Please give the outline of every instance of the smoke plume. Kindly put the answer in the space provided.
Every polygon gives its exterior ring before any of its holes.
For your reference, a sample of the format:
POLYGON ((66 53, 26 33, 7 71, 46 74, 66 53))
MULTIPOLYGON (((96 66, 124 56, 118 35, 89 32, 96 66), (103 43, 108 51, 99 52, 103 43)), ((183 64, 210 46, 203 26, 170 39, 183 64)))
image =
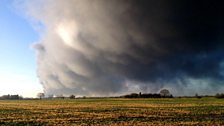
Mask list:
POLYGON ((33 46, 36 50, 38 67, 37 74, 44 89, 47 94, 70 94, 94 96, 105 96, 118 95, 133 92, 149 92, 154 93, 163 88, 167 88, 175 95, 211 94, 224 90, 224 14, 223 3, 216 1, 193 1, 185 0, 181 1, 175 0, 105 0, 40 0, 36 1, 24 0, 18 4, 23 6, 23 10, 34 24, 42 24, 43 26, 40 31, 41 39, 33 46))

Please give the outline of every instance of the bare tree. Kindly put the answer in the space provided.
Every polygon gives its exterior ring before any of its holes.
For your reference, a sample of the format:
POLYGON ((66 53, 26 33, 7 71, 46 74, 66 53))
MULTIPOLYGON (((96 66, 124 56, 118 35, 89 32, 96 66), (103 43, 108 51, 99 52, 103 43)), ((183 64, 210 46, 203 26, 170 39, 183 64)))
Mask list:
POLYGON ((160 92, 160 95, 164 97, 172 96, 171 95, 170 93, 169 90, 165 89, 162 89, 160 92))
POLYGON ((70 95, 70 99, 75 99, 75 95, 70 95))
POLYGON ((37 97, 41 99, 44 98, 45 94, 43 93, 39 93, 38 92, 37 97))

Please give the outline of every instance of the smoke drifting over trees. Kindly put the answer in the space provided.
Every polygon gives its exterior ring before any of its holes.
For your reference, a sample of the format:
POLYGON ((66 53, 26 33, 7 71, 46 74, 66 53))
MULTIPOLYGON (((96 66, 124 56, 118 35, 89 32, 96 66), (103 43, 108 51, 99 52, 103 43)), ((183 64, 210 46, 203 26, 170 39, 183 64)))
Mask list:
POLYGON ((71 0, 67 1, 63 0, 42 0, 34 1, 24 0, 18 4, 23 5, 22 9, 34 23, 43 24, 43 29, 39 29, 41 36, 40 40, 34 46, 37 55, 38 75, 46 93, 51 94, 65 94, 88 95, 94 96, 103 95, 117 95, 132 92, 156 92, 162 88, 166 88, 172 91, 174 95, 188 95, 197 92, 201 94, 205 93, 210 94, 224 89, 224 26, 223 3, 216 1, 193 1, 185 0, 181 1, 153 0, 130 0, 126 1, 118 0, 71 0))

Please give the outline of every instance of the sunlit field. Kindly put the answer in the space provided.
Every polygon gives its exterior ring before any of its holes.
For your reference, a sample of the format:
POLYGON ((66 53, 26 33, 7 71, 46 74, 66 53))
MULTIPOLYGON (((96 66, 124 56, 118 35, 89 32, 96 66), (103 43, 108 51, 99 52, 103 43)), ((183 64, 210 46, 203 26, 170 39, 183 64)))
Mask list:
POLYGON ((118 98, 114 99, 110 98, 103 99, 75 99, 53 100, 0 100, 0 125, 68 125, 136 125, 185 125, 224 125, 224 99, 206 98, 197 99, 195 98, 184 98, 162 99, 126 99, 118 98))

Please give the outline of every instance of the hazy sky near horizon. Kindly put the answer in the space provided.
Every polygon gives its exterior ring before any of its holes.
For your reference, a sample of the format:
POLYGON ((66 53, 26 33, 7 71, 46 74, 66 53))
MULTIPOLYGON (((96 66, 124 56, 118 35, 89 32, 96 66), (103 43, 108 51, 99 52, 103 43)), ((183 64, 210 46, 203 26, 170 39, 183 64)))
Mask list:
POLYGON ((22 16, 17 12, 13 4, 13 0, 1 0, 0 3, 0 95, 11 94, 17 94, 21 95, 25 97, 36 97, 37 92, 42 92, 43 90, 40 84, 36 74, 36 68, 34 48, 33 50, 31 46, 33 42, 37 41, 39 35, 34 30, 29 22, 22 16))

